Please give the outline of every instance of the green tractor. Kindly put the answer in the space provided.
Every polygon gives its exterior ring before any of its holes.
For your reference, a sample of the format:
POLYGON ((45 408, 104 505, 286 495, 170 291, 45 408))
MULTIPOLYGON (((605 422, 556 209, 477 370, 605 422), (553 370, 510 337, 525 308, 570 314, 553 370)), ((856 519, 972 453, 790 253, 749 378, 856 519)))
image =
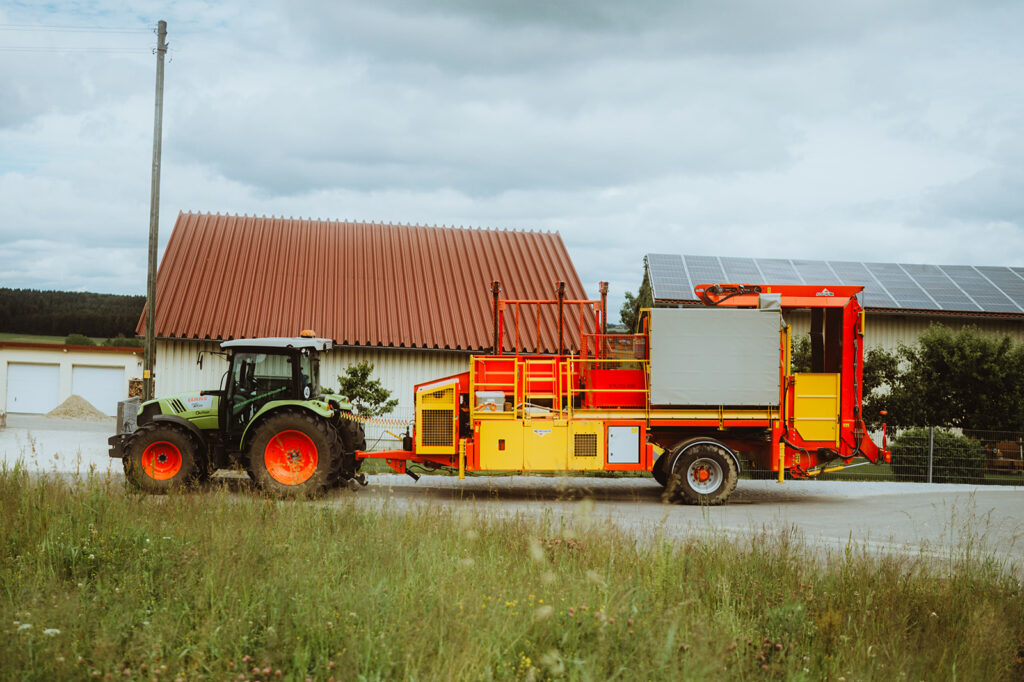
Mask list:
POLYGON ((146 492, 163 493, 175 487, 203 480, 219 469, 243 468, 261 489, 278 496, 309 496, 353 479, 365 485, 354 451, 366 449, 363 426, 352 419, 352 405, 345 396, 320 392, 318 353, 332 348, 332 340, 302 336, 297 338, 259 338, 224 341, 220 346, 229 363, 221 388, 160 398, 139 404, 135 424, 119 425, 119 433, 108 439, 111 457, 122 458, 126 479, 146 492))

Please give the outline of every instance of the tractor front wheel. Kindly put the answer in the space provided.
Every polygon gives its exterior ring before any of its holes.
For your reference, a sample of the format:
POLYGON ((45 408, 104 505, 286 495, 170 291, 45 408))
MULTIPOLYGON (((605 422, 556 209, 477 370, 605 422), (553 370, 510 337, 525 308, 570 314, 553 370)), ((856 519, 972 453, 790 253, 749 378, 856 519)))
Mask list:
POLYGON ((271 415, 257 427, 248 449, 248 469, 255 482, 264 490, 276 496, 295 497, 309 497, 320 493, 328 484, 339 463, 332 447, 332 441, 328 424, 318 416, 307 412, 285 411, 271 415))
POLYGON ((664 495, 668 501, 707 505, 718 505, 724 503, 736 487, 738 479, 738 471, 729 448, 718 441, 708 438, 694 438, 677 445, 667 457, 671 457, 665 469, 669 472, 664 495))
POLYGON ((133 436, 122 461, 126 478, 137 487, 149 493, 163 494, 176 487, 190 484, 199 478, 202 471, 195 443, 191 436, 176 426, 158 423, 150 423, 139 428, 133 436))

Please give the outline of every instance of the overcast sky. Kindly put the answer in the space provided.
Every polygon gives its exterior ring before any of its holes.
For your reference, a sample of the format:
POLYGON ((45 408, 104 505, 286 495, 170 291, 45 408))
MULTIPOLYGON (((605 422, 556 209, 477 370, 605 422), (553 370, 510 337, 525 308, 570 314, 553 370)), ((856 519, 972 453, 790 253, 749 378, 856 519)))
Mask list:
POLYGON ((647 252, 935 263, 1024 265, 1024 2, 859 0, 850 2, 589 0, 302 2, 132 2, 0 2, 0 286, 141 294, 145 291, 155 68, 153 27, 160 18, 168 22, 160 228, 161 254, 179 210, 559 231, 590 295, 607 279, 616 310, 626 289, 636 292, 647 252))

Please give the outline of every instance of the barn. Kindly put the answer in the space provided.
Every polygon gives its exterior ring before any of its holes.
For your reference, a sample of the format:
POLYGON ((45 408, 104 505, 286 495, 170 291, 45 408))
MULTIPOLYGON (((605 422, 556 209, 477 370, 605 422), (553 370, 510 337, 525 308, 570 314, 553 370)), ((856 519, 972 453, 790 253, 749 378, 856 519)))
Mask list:
MULTIPOLYGON (((588 298, 558 233, 229 215, 189 212, 178 216, 159 268, 157 281, 155 390, 158 396, 220 386, 227 364, 215 356, 206 356, 201 368, 196 361, 200 350, 217 351, 222 340, 268 336, 295 336, 305 329, 334 341, 336 347, 322 360, 321 381, 329 387, 348 365, 367 360, 375 365, 375 375, 400 403, 392 416, 404 420, 414 417, 413 384, 467 370, 470 353, 488 352, 492 348, 491 281, 501 281, 506 298, 554 298, 557 281, 565 282, 567 298, 588 298)), ((367 428, 368 445, 391 446, 382 428, 367 428)), ((143 313, 137 333, 145 334, 143 313)))
MULTIPOLYGON (((865 286, 862 303, 866 309, 865 348, 893 349, 901 343, 912 345, 929 326, 936 323, 958 330, 966 325, 973 325, 986 333, 1010 337, 1017 342, 1024 342, 1024 267, 910 264, 666 254, 651 254, 644 257, 655 305, 661 307, 692 306, 701 305, 694 293, 694 285, 715 283, 762 284, 854 285, 865 286)), ((796 334, 807 334, 810 326, 810 316, 797 313, 786 318, 796 334)))

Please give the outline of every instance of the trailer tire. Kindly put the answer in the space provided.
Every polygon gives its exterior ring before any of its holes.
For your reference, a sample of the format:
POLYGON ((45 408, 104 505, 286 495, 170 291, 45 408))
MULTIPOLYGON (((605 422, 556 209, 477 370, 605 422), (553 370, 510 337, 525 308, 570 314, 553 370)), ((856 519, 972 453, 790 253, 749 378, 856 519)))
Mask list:
POLYGON ((136 487, 148 493, 165 494, 176 488, 187 486, 197 481, 206 470, 205 458, 201 457, 193 437, 182 429, 171 424, 152 422, 138 428, 131 438, 122 461, 126 480, 136 487))
POLYGON ((307 411, 286 410, 272 414, 258 425, 248 448, 248 471, 258 486, 271 495, 282 497, 310 497, 320 494, 330 482, 340 461, 332 445, 332 430, 323 419, 307 411))
POLYGON ((663 496, 666 501, 705 505, 719 505, 724 503, 735 489, 738 479, 738 471, 732 454, 728 447, 715 439, 698 437, 683 442, 672 450, 670 464, 665 471, 672 471, 667 477, 667 483, 663 496))

